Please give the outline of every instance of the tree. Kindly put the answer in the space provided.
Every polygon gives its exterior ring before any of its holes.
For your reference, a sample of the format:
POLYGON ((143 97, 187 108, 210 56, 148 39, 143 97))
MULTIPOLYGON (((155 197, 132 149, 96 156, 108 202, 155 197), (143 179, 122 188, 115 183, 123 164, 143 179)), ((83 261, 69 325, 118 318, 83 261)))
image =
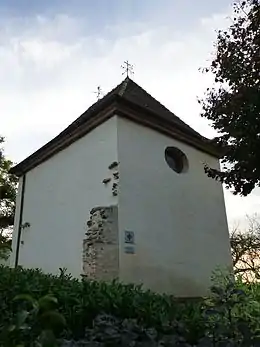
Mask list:
POLYGON ((248 217, 249 225, 248 230, 242 232, 236 227, 231 234, 230 240, 231 244, 231 250, 232 254, 234 271, 235 275, 240 275, 244 280, 248 281, 257 279, 258 281, 260 278, 260 225, 259 218, 253 217, 248 217))
MULTIPOLYGON (((11 246, 10 231, 14 223, 15 203, 17 183, 17 177, 13 175, 9 174, 9 170, 13 164, 13 163, 4 156, 3 149, 0 148, 0 258, 6 258, 9 252, 11 246)), ((0 136, 0 144, 4 144, 4 139, 0 136)))
POLYGON ((222 155, 223 171, 221 172, 205 165, 205 170, 208 176, 218 180, 225 184, 227 188, 231 188, 234 194, 247 195, 256 187, 260 185, 260 72, 260 0, 247 0, 234 4, 234 16, 232 23, 228 29, 218 31, 214 57, 209 67, 203 71, 214 75, 215 82, 212 88, 208 88, 204 99, 199 101, 202 105, 202 112, 201 116, 207 118, 211 123, 213 127, 220 134, 212 141, 222 149, 222 155))

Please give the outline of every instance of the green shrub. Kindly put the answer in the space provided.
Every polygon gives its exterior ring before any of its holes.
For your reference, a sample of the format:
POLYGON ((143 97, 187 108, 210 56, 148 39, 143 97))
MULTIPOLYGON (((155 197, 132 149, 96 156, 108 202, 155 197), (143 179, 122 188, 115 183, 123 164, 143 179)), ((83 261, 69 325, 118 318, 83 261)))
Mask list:
POLYGON ((13 347, 14 346, 24 347, 25 345, 41 347, 58 347, 56 336, 66 328, 66 322, 62 314, 57 311, 58 302, 55 297, 48 295, 36 300, 26 293, 15 297, 13 302, 18 302, 20 306, 13 322, 13 324, 5 326, 2 331, 1 342, 3 346, 13 347))
POLYGON ((223 281, 217 278, 213 284, 211 297, 195 301, 175 299, 171 296, 157 294, 150 291, 143 291, 140 286, 130 285, 124 285, 116 281, 109 283, 73 279, 62 270, 60 276, 47 275, 38 270, 11 269, 6 267, 0 267, 0 346, 12 346, 6 343, 6 331, 10 332, 10 327, 16 326, 8 336, 7 340, 16 342, 24 346, 46 346, 39 343, 39 337, 46 336, 46 327, 42 323, 42 298, 52 298, 51 302, 56 304, 54 315, 62 318, 66 323, 66 327, 57 332, 52 324, 47 331, 54 333, 63 346, 146 346, 243 346, 247 347, 260 345, 259 337, 260 325, 259 321, 260 313, 260 284, 245 284, 239 280, 235 281, 232 276, 225 277, 223 281), (21 307, 21 303, 16 300, 17 296, 21 299, 32 298, 27 301, 26 307, 21 307), (23 317, 22 321, 26 329, 17 324, 17 317, 23 317), (28 309, 28 302, 32 304, 28 309))
POLYGON ((77 339, 84 336, 86 327, 91 327, 94 319, 101 313, 107 313, 115 316, 119 318, 132 318, 137 319, 140 324, 147 326, 152 326, 159 329, 164 325, 171 321, 180 320, 185 324, 187 336, 191 340, 197 340, 202 333, 203 336, 203 323, 201 320, 200 309, 202 302, 190 302, 184 303, 177 300, 170 296, 157 294, 150 291, 143 291, 141 286, 130 285, 124 285, 116 281, 111 283, 88 281, 80 281, 75 279, 63 272, 58 276, 43 274, 40 270, 22 269, 23 268, 12 269, 5 267, 0 267, 0 328, 11 323, 18 308, 17 303, 12 300, 19 294, 28 294, 37 300, 46 295, 51 295, 58 299, 59 305, 59 310, 63 315, 67 322, 68 328, 66 332, 67 337, 77 339))
POLYGON ((204 301, 203 313, 205 320, 206 332, 206 336, 210 338, 214 343, 224 344, 233 343, 234 346, 256 346, 256 341, 260 342, 260 323, 259 319, 260 315, 260 302, 256 300, 259 295, 259 285, 253 284, 249 286, 239 280, 237 281, 232 277, 228 276, 223 283, 214 283, 211 289, 211 296, 204 301), (258 291, 254 291, 257 287, 258 291))

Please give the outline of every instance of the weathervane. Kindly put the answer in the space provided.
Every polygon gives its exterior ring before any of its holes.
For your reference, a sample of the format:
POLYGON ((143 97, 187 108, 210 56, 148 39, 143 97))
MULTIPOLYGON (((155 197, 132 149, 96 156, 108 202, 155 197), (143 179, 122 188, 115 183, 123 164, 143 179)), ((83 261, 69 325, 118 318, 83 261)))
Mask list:
POLYGON ((127 60, 125 61, 124 62, 122 66, 121 64, 121 68, 123 69, 122 75, 126 74, 128 78, 130 74, 134 74, 133 67, 133 65, 129 63, 129 61, 127 60))
POLYGON ((96 94, 98 100, 102 97, 103 93, 100 85, 99 87, 98 85, 97 89, 98 90, 93 93, 96 94))

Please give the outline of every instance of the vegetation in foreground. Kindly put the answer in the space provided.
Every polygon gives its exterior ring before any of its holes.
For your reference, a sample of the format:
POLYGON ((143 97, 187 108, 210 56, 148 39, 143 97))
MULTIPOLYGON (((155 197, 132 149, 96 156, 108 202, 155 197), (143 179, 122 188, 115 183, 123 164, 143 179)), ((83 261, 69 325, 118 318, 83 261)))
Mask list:
POLYGON ((161 295, 148 291, 144 291, 140 286, 124 285, 118 282, 106 283, 83 280, 79 281, 62 271, 59 276, 43 274, 40 270, 11 269, 6 267, 0 267, 0 346, 142 346, 260 346, 260 285, 256 283, 244 284, 239 280, 235 281, 232 276, 216 276, 213 284, 211 297, 193 301, 180 301, 168 295, 161 295))

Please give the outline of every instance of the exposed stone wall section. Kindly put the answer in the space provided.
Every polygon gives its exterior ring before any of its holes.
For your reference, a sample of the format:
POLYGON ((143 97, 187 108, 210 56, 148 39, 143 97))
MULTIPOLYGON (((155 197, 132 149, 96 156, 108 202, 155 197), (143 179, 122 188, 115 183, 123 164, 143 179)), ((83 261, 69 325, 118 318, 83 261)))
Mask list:
POLYGON ((111 186, 112 195, 114 196, 118 196, 119 181, 119 177, 118 162, 113 162, 109 165, 108 170, 109 168, 109 176, 107 177, 103 180, 103 184, 111 186))
POLYGON ((85 238, 83 241, 83 275, 91 279, 110 280, 118 277, 119 269, 119 253, 118 230, 117 206, 110 206, 108 207, 99 207, 93 208, 90 212, 90 217, 87 223, 87 229, 85 238))

